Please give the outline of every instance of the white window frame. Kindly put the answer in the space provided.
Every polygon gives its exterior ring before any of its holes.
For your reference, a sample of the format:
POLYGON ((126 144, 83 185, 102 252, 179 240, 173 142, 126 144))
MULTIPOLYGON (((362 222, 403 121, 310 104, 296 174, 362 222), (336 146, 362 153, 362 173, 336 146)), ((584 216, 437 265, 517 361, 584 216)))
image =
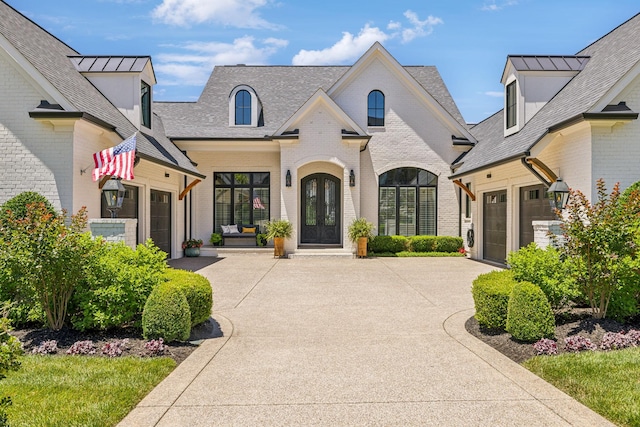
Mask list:
POLYGON ((262 108, 257 95, 255 91, 250 87, 246 85, 239 85, 233 89, 229 96, 229 126, 236 127, 258 127, 258 121, 262 108), (250 94, 251 98, 251 123, 247 125, 235 125, 235 106, 236 94, 242 90, 246 90, 250 94))

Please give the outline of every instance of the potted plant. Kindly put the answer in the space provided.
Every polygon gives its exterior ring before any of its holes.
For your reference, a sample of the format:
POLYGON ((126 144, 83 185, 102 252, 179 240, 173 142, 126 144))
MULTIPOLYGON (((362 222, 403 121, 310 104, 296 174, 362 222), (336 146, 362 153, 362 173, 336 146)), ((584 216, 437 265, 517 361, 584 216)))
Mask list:
POLYGON ((367 249, 368 239, 373 236, 374 225, 366 220, 365 218, 355 218, 348 227, 348 237, 353 243, 357 243, 357 257, 367 257, 367 249))
POLYGON ((274 257, 280 257, 284 256, 284 239, 291 237, 293 230, 292 223, 284 219, 267 222, 266 227, 266 239, 274 241, 274 257))
POLYGON ((210 239, 210 243, 214 246, 219 246, 222 242, 222 235, 219 233, 214 233, 216 232, 212 233, 210 239))
POLYGON ((182 243, 182 247, 184 251, 186 257, 198 257, 200 254, 200 247, 202 247, 203 243, 202 239, 188 239, 182 243))

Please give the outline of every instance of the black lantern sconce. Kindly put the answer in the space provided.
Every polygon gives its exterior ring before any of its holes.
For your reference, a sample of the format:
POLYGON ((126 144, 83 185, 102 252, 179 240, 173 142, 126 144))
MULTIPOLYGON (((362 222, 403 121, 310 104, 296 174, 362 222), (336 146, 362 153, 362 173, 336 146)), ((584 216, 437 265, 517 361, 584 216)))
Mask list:
POLYGON ((351 187, 355 187, 355 175, 353 169, 350 171, 349 180, 349 186, 351 187))
POLYGON ((549 199, 550 204, 553 209, 563 210, 566 206, 569 196, 569 188, 565 182, 561 178, 557 178, 557 180, 551 184, 547 192, 549 199))
POLYGON ((104 185, 102 189, 105 198, 107 211, 108 209, 111 214, 111 218, 117 218, 117 212, 122 206, 123 201, 125 194, 125 188, 122 184, 119 179, 112 178, 107 181, 104 185))
POLYGON ((290 170, 287 170, 286 176, 285 179, 285 183, 286 187, 291 187, 292 183, 291 173, 290 170))

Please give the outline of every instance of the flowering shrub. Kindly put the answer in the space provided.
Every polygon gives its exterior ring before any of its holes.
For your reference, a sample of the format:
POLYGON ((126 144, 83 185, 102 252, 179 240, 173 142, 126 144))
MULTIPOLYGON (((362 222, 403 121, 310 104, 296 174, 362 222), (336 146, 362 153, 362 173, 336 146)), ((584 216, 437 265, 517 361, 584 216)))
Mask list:
POLYGON ((90 355, 95 354, 96 350, 94 343, 89 340, 84 341, 78 341, 73 344, 66 352, 66 354, 71 355, 90 355))
POLYGON ((555 341, 547 338, 543 338, 535 343, 533 345, 536 355, 557 355, 557 345, 555 341))
POLYGON ((164 343, 163 339, 161 337, 160 339, 147 341, 144 345, 144 350, 142 354, 146 356, 158 356, 163 355, 167 347, 164 343))
POLYGON ((49 341, 45 341, 41 342, 39 346, 32 349, 32 353, 35 354, 44 355, 53 354, 57 353, 58 348, 57 347, 57 341, 55 340, 47 340, 49 341))
POLYGON ((590 339, 580 336, 573 336, 564 338, 565 346, 566 350, 572 352, 578 352, 587 350, 592 351, 597 349, 596 345, 592 343, 590 339))
POLYGON ((203 243, 204 242, 200 239, 191 239, 184 241, 182 244, 182 249, 191 248, 198 248, 202 247, 203 243))
POLYGON ((104 345, 101 352, 109 357, 117 357, 121 356, 124 350, 128 349, 129 345, 128 339, 125 339, 118 341, 109 342, 104 345))

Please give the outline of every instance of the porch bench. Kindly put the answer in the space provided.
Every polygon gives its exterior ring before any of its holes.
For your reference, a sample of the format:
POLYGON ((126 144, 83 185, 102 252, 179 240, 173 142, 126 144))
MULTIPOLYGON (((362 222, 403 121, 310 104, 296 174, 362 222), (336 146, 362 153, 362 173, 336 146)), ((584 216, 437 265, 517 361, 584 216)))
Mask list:
POLYGON ((238 233, 227 233, 223 231, 222 236, 223 242, 223 246, 257 246, 257 242, 256 237, 259 231, 259 226, 251 224, 237 224, 238 233), (255 232, 244 232, 245 229, 255 229, 255 232))

